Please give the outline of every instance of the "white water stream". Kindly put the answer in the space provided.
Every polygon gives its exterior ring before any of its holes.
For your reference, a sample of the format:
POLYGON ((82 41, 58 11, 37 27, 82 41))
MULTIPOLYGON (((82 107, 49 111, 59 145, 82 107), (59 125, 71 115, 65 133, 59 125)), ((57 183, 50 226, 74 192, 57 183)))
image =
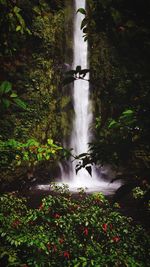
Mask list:
MULTIPOLYGON (((89 94, 89 82, 80 79, 74 82, 73 95, 73 99, 75 118, 74 116, 73 128, 71 138, 70 147, 73 148, 73 154, 77 155, 88 152, 88 143, 90 142, 91 136, 90 126, 92 121, 92 112, 90 107, 89 94)), ((68 184, 71 191, 76 191, 77 189, 82 187, 88 191, 100 191, 106 194, 110 194, 114 192, 120 185, 115 183, 111 184, 108 182, 102 180, 97 174, 94 167, 92 167, 92 177, 85 168, 82 168, 76 173, 75 169, 77 164, 80 162, 74 161, 69 163, 69 169, 66 173, 61 165, 61 175, 62 183, 68 184)), ((81 66, 81 69, 88 69, 88 43, 84 41, 83 34, 82 30, 80 30, 81 23, 84 17, 84 15, 79 12, 77 14, 76 11, 80 8, 86 9, 86 0, 75 0, 74 28, 73 45, 73 49, 74 53, 73 58, 73 64, 72 69, 76 69, 76 66, 81 66)), ((40 186, 41 189, 47 188, 43 185, 40 186)), ((89 79, 88 75, 86 75, 85 79, 89 79)))
MULTIPOLYGON (((91 140, 91 136, 92 136, 90 128, 92 120, 92 113, 89 96, 90 96, 89 87, 89 82, 80 79, 74 82, 73 95, 74 112, 75 114, 72 133, 70 147, 73 148, 73 154, 78 155, 83 153, 87 153, 89 148, 88 144, 91 140)), ((82 187, 89 191, 101 191, 107 194, 112 193, 119 185, 109 183, 102 180, 97 174, 94 167, 92 165, 92 177, 85 168, 81 168, 76 175, 76 166, 79 162, 76 160, 69 164, 70 169, 68 173, 65 173, 62 167, 61 173, 62 171, 62 181, 68 184, 70 189, 74 191, 78 188, 82 187)), ((88 42, 84 41, 83 34, 82 30, 80 29, 82 20, 85 16, 79 12, 77 14, 76 11, 80 8, 86 9, 86 0, 75 0, 74 30, 73 43, 73 52, 74 50, 73 59, 73 64, 72 69, 76 69, 76 66, 81 66, 81 69, 88 69, 88 42)), ((89 79, 89 75, 86 75, 85 79, 89 79)))

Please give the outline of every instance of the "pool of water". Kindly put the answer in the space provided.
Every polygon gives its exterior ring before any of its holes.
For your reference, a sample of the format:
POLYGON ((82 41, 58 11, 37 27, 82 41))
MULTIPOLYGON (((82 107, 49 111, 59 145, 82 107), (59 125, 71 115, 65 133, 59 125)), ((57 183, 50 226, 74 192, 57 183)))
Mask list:
POLYGON ((105 195, 110 195, 114 194, 117 189, 121 186, 121 183, 119 182, 112 183, 103 181, 100 181, 96 183, 92 182, 86 186, 83 184, 82 183, 82 182, 77 184, 72 182, 65 182, 67 183, 59 182, 44 184, 40 184, 35 186, 32 190, 43 191, 53 191, 57 190, 57 187, 62 187, 62 188, 66 186, 66 188, 68 188, 70 192, 78 192, 82 189, 81 188, 86 192, 88 193, 101 192, 105 195))

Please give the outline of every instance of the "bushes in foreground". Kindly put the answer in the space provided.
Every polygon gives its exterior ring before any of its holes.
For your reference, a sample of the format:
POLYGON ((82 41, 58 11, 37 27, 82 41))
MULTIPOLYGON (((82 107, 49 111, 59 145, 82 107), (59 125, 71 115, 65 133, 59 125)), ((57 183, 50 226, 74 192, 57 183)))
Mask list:
POLYGON ((149 240, 146 231, 140 226, 135 226, 131 218, 127 218, 120 215, 118 203, 111 207, 108 202, 101 193, 95 193, 91 195, 86 195, 81 189, 77 197, 73 197, 65 188, 61 188, 58 195, 44 197, 42 202, 38 208, 34 209, 29 208, 27 204, 26 199, 17 197, 12 194, 6 194, 0 197, 0 238, 1 242, 0 253, 0 266, 45 267, 49 266, 53 267, 63 266, 82 267, 96 267, 125 266, 144 267, 148 266, 148 254, 149 240))

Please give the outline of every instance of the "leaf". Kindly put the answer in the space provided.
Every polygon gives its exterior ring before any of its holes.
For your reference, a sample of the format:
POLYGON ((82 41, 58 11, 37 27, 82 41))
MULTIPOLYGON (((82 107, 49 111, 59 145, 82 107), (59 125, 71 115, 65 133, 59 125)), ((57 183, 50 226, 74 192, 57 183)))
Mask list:
POLYGON ((51 139, 47 139, 47 143, 50 145, 53 145, 53 140, 51 139))
POLYGON ((80 159, 84 157, 86 157, 90 154, 86 153, 81 153, 83 154, 79 154, 76 158, 76 159, 80 159))
POLYGON ((12 89, 12 84, 10 82, 6 81, 2 82, 2 83, 0 87, 0 92, 1 94, 10 92, 12 89))
POLYGON ((27 144, 26 142, 27 146, 37 146, 35 147, 39 146, 39 144, 35 139, 28 139, 27 144))
POLYGON ((75 168, 76 176, 78 172, 83 166, 79 164, 77 164, 75 168))
POLYGON ((84 78, 86 75, 86 74, 91 70, 87 69, 84 69, 80 71, 80 76, 81 74, 84 78))
POLYGON ((15 98, 18 97, 17 93, 13 92, 12 93, 10 96, 11 98, 15 98))
POLYGON ((83 261, 84 261, 88 260, 84 257, 80 257, 78 258, 82 260, 83 261))
POLYGON ((79 8, 76 13, 78 13, 78 12, 82 14, 86 15, 86 10, 83 8, 79 8))
POLYGON ((126 26, 130 28, 132 28, 136 26, 135 22, 132 20, 128 20, 125 25, 126 26))
POLYGON ((83 33, 88 33, 88 30, 86 26, 83 30, 83 33))
POLYGON ((79 72, 79 74, 81 70, 81 66, 79 64, 76 68, 76 72, 79 72))
POLYGON ((11 103, 8 99, 2 99, 3 106, 7 109, 9 107, 11 103))
POLYGON ((85 41, 89 40, 88 39, 88 35, 85 35, 84 40, 85 41))
POLYGON ((6 233, 4 232, 2 232, 1 237, 7 236, 6 235, 6 233))
POLYGON ((72 267, 80 267, 80 262, 76 264, 72 267))
POLYGON ((86 166, 85 168, 88 172, 90 175, 91 177, 92 175, 92 167, 90 166, 86 166))
POLYGON ((19 24, 16 28, 16 32, 21 30, 21 26, 19 24))
POLYGON ((15 14, 16 14, 22 10, 18 7, 16 5, 13 10, 15 14))
POLYGON ((117 122, 114 120, 112 120, 108 126, 109 129, 114 127, 117 126, 117 122))
POLYGON ((70 76, 65 78, 64 77, 63 84, 64 85, 66 85, 70 83, 75 81, 77 79, 72 76, 70 76))
POLYGON ((76 70, 71 70, 69 71, 68 71, 64 74, 71 76, 75 75, 76 74, 76 70))
POLYGON ((111 14, 113 19, 115 23, 120 23, 121 21, 121 13, 117 10, 113 8, 112 9, 111 14))
POLYGON ((129 110, 124 111, 122 114, 125 115, 131 115, 135 112, 134 111, 129 109, 129 110))
POLYGON ((88 21, 87 22, 87 18, 84 18, 81 23, 81 27, 80 28, 82 29, 86 26, 88 21))
POLYGON ((25 27, 27 28, 25 28, 27 33, 30 35, 32 35, 32 33, 29 28, 25 27))
POLYGON ((18 98, 15 98, 13 101, 15 102, 17 106, 23 109, 27 109, 27 106, 25 102, 18 98))

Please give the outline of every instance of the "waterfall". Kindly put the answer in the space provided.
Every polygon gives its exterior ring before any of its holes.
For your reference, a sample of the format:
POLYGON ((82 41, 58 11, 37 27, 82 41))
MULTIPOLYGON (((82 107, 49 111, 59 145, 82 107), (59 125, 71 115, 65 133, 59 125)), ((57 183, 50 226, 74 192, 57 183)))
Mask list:
MULTIPOLYGON (((71 137, 70 147, 73 149, 72 154, 77 155, 88 152, 89 146, 88 144, 91 140, 91 136, 92 136, 90 128, 92 120, 92 111, 90 105, 90 101, 89 82, 84 80, 79 79, 74 82, 73 93, 74 119, 72 132, 71 137)), ((98 177, 94 167, 91 165, 92 172, 91 176, 86 169, 82 167, 76 174, 76 168, 77 164, 81 164, 79 160, 75 160, 69 163, 69 171, 66 173, 61 165, 62 181, 68 184, 71 189, 79 188, 82 187, 90 191, 101 191, 107 193, 114 190, 114 185, 110 185, 109 183, 102 180, 100 176, 98 177)), ((81 66, 81 69, 88 69, 88 42, 84 41, 83 34, 81 28, 81 23, 84 17, 84 15, 79 12, 77 14, 76 11, 80 8, 86 9, 86 0, 75 0, 74 30, 73 39, 73 64, 72 69, 76 69, 77 66, 81 66)), ((87 81, 89 78, 88 73, 85 77, 87 81)))
MULTIPOLYGON (((90 101, 89 96, 90 98, 89 87, 89 82, 84 80, 79 79, 74 82, 73 93, 72 92, 74 111, 74 119, 72 132, 71 137, 70 146, 73 150, 72 152, 75 156, 79 155, 83 153, 87 153, 89 148, 88 143, 90 142, 91 136, 90 126, 92 121, 92 112, 90 106, 90 101)), ((86 0, 75 0, 74 28, 73 35, 73 62, 72 69, 76 69, 77 66, 81 66, 81 69, 88 69, 88 41, 84 42, 83 33, 81 29, 80 30, 81 25, 84 15, 79 12, 75 12, 80 8, 86 9, 86 0)), ((94 168, 92 168, 92 177, 85 168, 81 168, 76 174, 76 167, 80 162, 79 160, 75 160, 69 163, 69 169, 66 173, 61 165, 62 181, 68 184, 70 188, 77 188, 81 187, 90 189, 102 186, 102 181, 101 184, 97 176, 94 168)), ((85 78, 88 80, 89 76, 88 73, 85 78)))
MULTIPOLYGON (((92 119, 92 113, 90 109, 89 92, 89 82, 80 79, 74 82, 73 95, 74 112, 75 114, 72 133, 71 140, 71 145, 70 145, 73 149, 73 154, 77 155, 88 152, 88 144, 90 140, 90 126, 92 119)), ((84 41, 83 34, 82 30, 80 29, 81 23, 84 17, 84 15, 79 12, 75 13, 74 20, 74 25, 73 48, 73 69, 75 69, 77 65, 81 66, 81 69, 88 69, 88 43, 84 41)), ((76 168, 77 161, 74 161, 71 168, 69 175, 73 183, 80 186, 86 186, 88 183, 88 179, 92 180, 90 176, 85 169, 81 169, 76 175, 75 167, 76 168)), ((75 12, 80 8, 86 9, 86 0, 75 0, 75 12)), ((88 75, 86 75, 85 79, 88 79, 88 75)))
MULTIPOLYGON (((76 156, 88 152, 88 144, 90 140, 91 135, 90 130, 90 125, 92 121, 92 113, 90 109, 89 92, 89 82, 84 80, 79 79, 74 82, 73 91, 72 93, 74 110, 74 117, 73 126, 70 143, 70 147, 73 149, 72 153, 76 156)), ((82 30, 80 29, 81 25, 84 15, 79 12, 77 14, 76 11, 80 8, 86 9, 86 0, 75 0, 74 28, 73 35, 73 62, 72 69, 76 69, 77 66, 81 66, 81 69, 88 69, 88 43, 84 41, 83 34, 82 30)), ((70 187, 87 187, 91 186, 91 180, 93 184, 92 179, 90 175, 86 170, 87 169, 81 168, 76 174, 76 165, 81 162, 77 160, 73 160, 75 161, 69 163, 69 170, 66 174, 61 167, 62 179, 65 184, 66 180, 70 187)), ((88 79, 88 73, 85 78, 88 79)))
MULTIPOLYGON (((86 153, 88 151, 89 135, 90 137, 89 130, 90 124, 92 119, 92 115, 90 111, 89 102, 89 82, 80 79, 74 82, 73 95, 74 109, 75 115, 72 135, 71 140, 71 147, 73 147, 74 151, 75 154, 78 155, 82 153, 86 153)), ((80 65, 82 69, 87 69, 88 67, 88 46, 87 42, 85 42, 83 38, 83 34, 82 30, 80 30, 81 23, 84 17, 85 16, 80 13, 79 12, 75 14, 74 19, 74 32, 73 49, 74 53, 73 58, 73 69, 75 69, 77 65, 80 65)), ((78 10, 80 8, 85 8, 86 1, 84 0, 76 0, 75 3, 75 10, 78 10)), ((88 78, 87 75, 86 78, 88 78)))
MULTIPOLYGON (((70 148, 73 148, 72 152, 75 156, 79 155, 83 153, 87 153, 89 148, 88 144, 91 140, 91 132, 90 127, 92 120, 92 111, 90 107, 90 101, 89 82, 79 79, 74 82, 74 86, 72 94, 73 99, 74 113, 74 117, 73 126, 70 143, 70 148)), ((67 163, 65 167, 60 164, 61 176, 61 182, 57 182, 59 186, 63 183, 68 184, 70 190, 75 191, 79 188, 83 188, 90 192, 95 191, 100 191, 107 195, 108 194, 112 194, 120 185, 120 183, 116 184, 116 183, 111 184, 101 179, 100 171, 98 176, 93 165, 92 167, 92 177, 89 173, 85 168, 81 168, 76 174, 76 165, 80 163, 79 160, 74 160, 67 163)), ((81 25, 84 15, 79 12, 77 14, 76 11, 80 8, 86 8, 86 0, 75 0, 74 28, 73 43, 73 64, 72 69, 76 69, 77 66, 81 66, 81 69, 88 69, 88 43, 84 41, 83 34, 82 30, 80 29, 81 25)), ((38 188, 43 190, 49 188, 48 185, 42 186, 41 184, 38 188)), ((88 75, 86 75, 85 79, 89 79, 88 75)), ((107 170, 105 170, 105 176, 107 176, 107 170)))

